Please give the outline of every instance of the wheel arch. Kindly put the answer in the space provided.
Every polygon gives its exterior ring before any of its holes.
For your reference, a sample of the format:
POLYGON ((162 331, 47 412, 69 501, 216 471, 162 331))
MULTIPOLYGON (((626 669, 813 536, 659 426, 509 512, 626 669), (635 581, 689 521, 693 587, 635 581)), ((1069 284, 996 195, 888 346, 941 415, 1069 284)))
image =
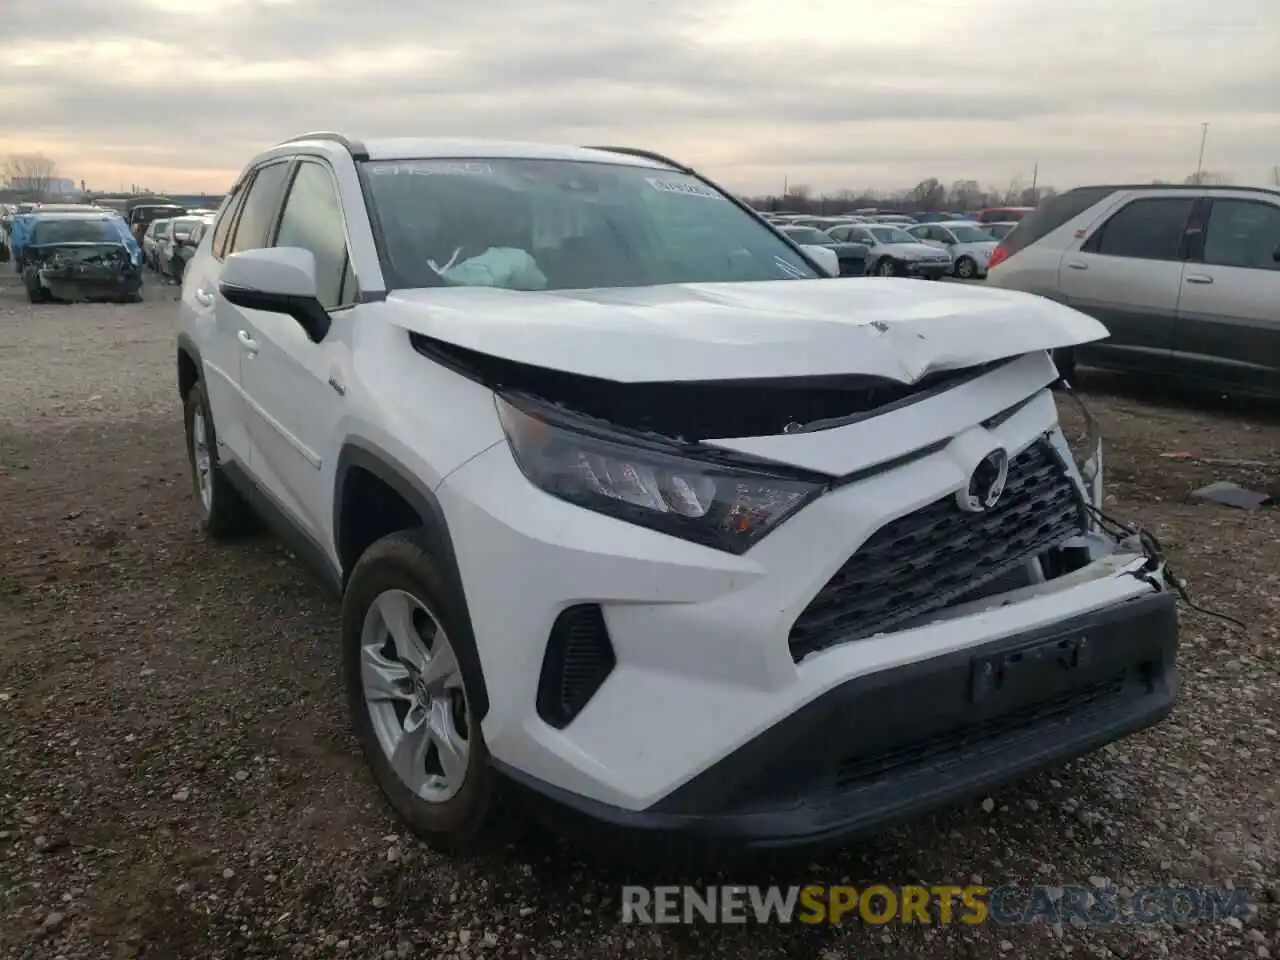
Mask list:
POLYGON ((334 542, 344 591, 357 559, 369 545, 387 534, 416 525, 425 534, 432 559, 460 612, 457 637, 451 637, 469 691, 470 705, 477 720, 483 720, 488 710, 487 692, 459 566, 444 511, 434 493, 392 455, 367 441, 347 440, 336 461, 333 507, 334 542), (356 499, 369 483, 389 494, 371 523, 368 516, 358 511, 356 499))

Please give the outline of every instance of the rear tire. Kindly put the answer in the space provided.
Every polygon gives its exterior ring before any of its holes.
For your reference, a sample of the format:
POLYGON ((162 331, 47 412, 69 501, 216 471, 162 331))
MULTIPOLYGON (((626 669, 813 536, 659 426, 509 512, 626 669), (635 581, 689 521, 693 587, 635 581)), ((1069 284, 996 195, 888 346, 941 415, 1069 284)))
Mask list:
POLYGON ((471 854, 491 846, 515 824, 506 810, 499 811, 505 786, 492 766, 480 725, 470 710, 474 697, 457 665, 455 644, 467 615, 461 601, 448 589, 429 551, 429 542, 422 530, 407 530, 382 537, 363 554, 351 572, 342 605, 342 666, 351 722, 375 782, 399 818, 422 840, 444 854, 471 854), (431 671, 435 663, 445 664, 439 677, 431 671))
POLYGON ((216 432, 202 381, 197 381, 187 394, 184 405, 184 419, 188 456, 197 500, 201 507, 204 529, 213 539, 226 540, 253 531, 257 526, 257 517, 226 476, 218 461, 216 432))

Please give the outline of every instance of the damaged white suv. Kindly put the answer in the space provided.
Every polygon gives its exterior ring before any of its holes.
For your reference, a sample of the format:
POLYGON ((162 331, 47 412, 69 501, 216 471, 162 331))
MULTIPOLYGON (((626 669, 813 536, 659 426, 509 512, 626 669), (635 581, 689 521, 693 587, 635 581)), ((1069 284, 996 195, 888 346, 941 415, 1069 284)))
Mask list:
POLYGON ((266 518, 342 593, 341 646, 351 717, 378 784, 405 821, 429 842, 459 850, 486 836, 513 795, 537 795, 601 823, 759 846, 829 843, 1079 754, 1163 719, 1176 697, 1177 612, 1158 556, 1106 534, 1096 519, 1097 476, 1083 477, 1057 424, 1050 350, 1103 338, 1105 328, 1079 312, 1029 294, 900 280, 824 278, 815 261, 732 197, 684 166, 644 151, 422 139, 357 142, 335 134, 308 134, 261 153, 239 179, 186 271, 177 359, 190 457, 206 528, 220 538, 266 518))

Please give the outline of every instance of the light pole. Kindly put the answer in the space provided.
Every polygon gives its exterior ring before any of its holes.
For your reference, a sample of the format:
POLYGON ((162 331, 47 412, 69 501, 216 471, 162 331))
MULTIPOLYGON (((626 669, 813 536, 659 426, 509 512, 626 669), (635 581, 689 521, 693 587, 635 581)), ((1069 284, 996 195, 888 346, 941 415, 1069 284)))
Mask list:
POLYGON ((1198 186, 1201 182, 1203 166, 1203 161, 1209 123, 1204 121, 1202 124, 1202 134, 1195 177, 1195 182, 1198 186))

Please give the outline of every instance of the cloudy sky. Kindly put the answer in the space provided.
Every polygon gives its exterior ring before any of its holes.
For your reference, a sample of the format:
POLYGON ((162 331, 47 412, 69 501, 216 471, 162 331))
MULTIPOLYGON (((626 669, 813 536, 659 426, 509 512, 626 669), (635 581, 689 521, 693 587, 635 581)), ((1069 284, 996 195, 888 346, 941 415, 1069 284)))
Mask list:
POLYGON ((221 191, 256 149, 308 129, 340 129, 363 135, 450 135, 640 145, 670 153, 741 191, 778 190, 785 179, 821 190, 904 187, 930 176, 1003 186, 1039 167, 1040 182, 1062 187, 1086 181, 1180 179, 1195 169, 1202 122, 1210 122, 1205 167, 1250 183, 1267 183, 1280 159, 1280 0, 552 0, 43 0, 6 5, 0 61, 0 157, 40 150, 57 160, 61 174, 103 189, 137 183, 172 192, 221 191))

